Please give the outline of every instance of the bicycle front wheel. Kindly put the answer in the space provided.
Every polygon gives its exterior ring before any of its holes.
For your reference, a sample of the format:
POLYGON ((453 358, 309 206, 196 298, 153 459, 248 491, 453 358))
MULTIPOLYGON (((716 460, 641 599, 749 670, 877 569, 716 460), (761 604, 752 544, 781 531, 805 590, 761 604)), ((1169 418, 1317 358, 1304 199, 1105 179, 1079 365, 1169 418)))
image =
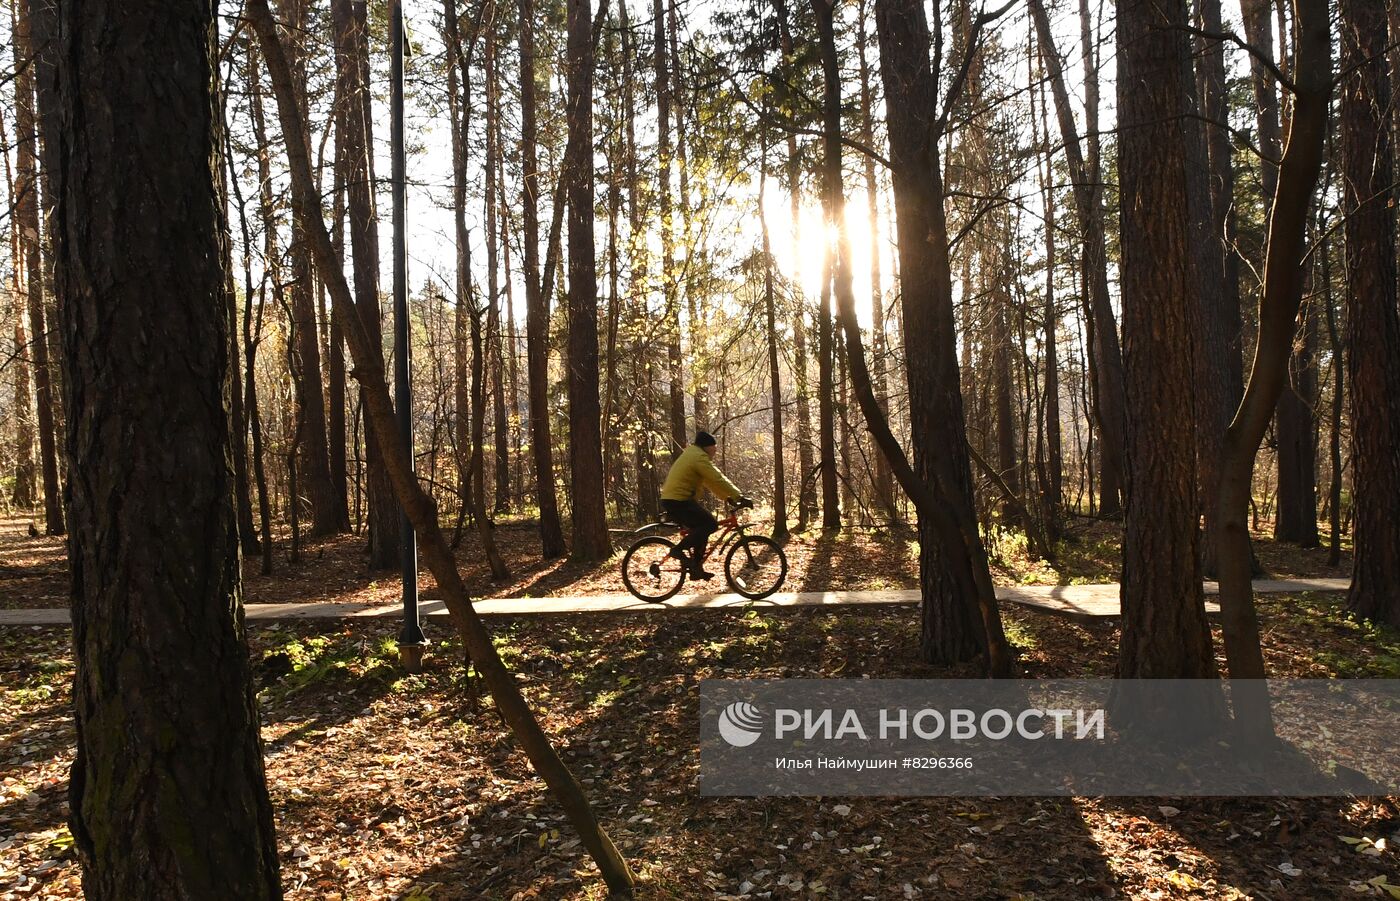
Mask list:
POLYGON ((629 548, 622 560, 622 573, 623 581, 629 592, 639 599, 652 603, 660 603, 675 595, 683 585, 685 573, 683 561, 669 555, 675 546, 673 542, 663 537, 653 536, 639 540, 629 548))
POLYGON ((731 588, 744 597, 753 600, 764 599, 780 589, 786 577, 788 565, 783 549, 772 539, 762 536, 744 536, 730 549, 725 559, 725 576, 731 588))

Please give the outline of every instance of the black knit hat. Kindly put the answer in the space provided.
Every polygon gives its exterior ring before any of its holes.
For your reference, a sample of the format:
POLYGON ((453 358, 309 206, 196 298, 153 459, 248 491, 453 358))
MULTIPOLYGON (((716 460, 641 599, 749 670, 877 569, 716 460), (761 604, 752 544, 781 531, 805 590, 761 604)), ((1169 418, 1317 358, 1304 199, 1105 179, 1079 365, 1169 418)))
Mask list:
POLYGON ((694 444, 702 448, 715 445, 717 442, 713 435, 705 431, 698 431, 695 437, 694 444))

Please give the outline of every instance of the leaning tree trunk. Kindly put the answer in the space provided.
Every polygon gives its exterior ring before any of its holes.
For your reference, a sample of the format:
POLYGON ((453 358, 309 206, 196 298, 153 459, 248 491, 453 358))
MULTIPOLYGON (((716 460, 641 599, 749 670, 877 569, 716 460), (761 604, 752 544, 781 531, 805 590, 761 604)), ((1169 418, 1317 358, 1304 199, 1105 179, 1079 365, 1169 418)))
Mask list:
POLYGON ((1122 631, 1118 659, 1119 678, 1209 679, 1216 673, 1201 584, 1196 479, 1195 337, 1197 292, 1192 278, 1189 185, 1189 58, 1183 2, 1160 8, 1151 0, 1124 0, 1119 4, 1117 27, 1122 300, 1125 390, 1128 411, 1125 448, 1127 482, 1122 587, 1122 631))
MULTIPOLYGON (((599 824, 577 780, 553 748, 498 653, 485 624, 476 613, 438 523, 435 504, 416 481, 409 449, 396 438, 394 414, 383 367, 359 318, 350 316, 354 303, 342 272, 336 265, 324 222, 310 220, 310 243, 316 264, 325 281, 334 306, 351 323, 346 335, 368 420, 373 420, 395 492, 420 542, 423 559, 438 583, 453 622, 475 667, 481 672, 501 714, 537 772, 554 793, 613 893, 630 897, 633 881, 631 871, 599 824)), ((290 74, 266 0, 248 0, 248 16, 264 48, 288 142, 292 188, 308 204, 314 199, 310 162, 300 142, 305 130, 292 92, 290 74)))
POLYGON ((83 892, 89 899, 178 898, 280 899, 278 859, 243 624, 229 413, 230 331, 221 246, 224 214, 217 185, 220 122, 214 93, 217 46, 214 3, 158 4, 63 4, 58 99, 62 110, 54 235, 63 352, 70 377, 67 388, 71 591, 76 672, 73 691, 78 750, 70 780, 71 827, 83 869, 83 892), (133 22, 116 45, 110 42, 113 22, 133 22))
POLYGON ((592 97, 595 50, 591 30, 590 6, 586 0, 568 0, 568 140, 573 152, 566 152, 567 201, 569 214, 568 247, 568 341, 567 348, 571 478, 573 559, 592 562, 606 558, 612 553, 607 524, 602 448, 597 321, 598 299, 593 222, 594 218, 592 97))
POLYGON ((1294 70, 1295 99, 1288 145, 1281 160, 1269 223, 1258 317, 1259 327, 1252 370, 1242 398, 1225 438, 1219 501, 1218 557, 1222 630, 1229 675, 1232 680, 1255 680, 1238 683, 1251 693, 1236 700, 1236 716, 1248 730, 1267 735, 1273 727, 1262 679, 1266 676, 1254 603, 1248 515, 1256 455, 1287 377, 1287 365, 1302 297, 1302 266, 1308 210, 1320 170, 1330 94, 1330 26, 1326 0, 1296 0, 1298 42, 1294 70))
POLYGON ((1400 505, 1400 319, 1397 315, 1392 135, 1387 115, 1391 102, 1384 51, 1388 41, 1385 9, 1377 0, 1341 0, 1341 70, 1350 74, 1343 83, 1340 116, 1348 297, 1347 336, 1352 428, 1354 554, 1349 606, 1357 615, 1400 626, 1400 520, 1395 511, 1400 505))

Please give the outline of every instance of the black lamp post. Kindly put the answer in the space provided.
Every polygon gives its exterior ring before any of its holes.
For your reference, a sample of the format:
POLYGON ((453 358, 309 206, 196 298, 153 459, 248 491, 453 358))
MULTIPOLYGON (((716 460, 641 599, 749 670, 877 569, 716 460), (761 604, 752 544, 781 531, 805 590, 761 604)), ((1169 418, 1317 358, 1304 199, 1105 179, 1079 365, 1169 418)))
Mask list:
MULTIPOLYGON (((393 288, 395 405, 401 439, 407 450, 410 468, 414 464, 410 370, 411 347, 407 303, 406 234, 406 168, 404 142, 404 34, 402 0, 389 0, 389 34, 391 57, 391 119, 393 235, 393 288)), ((410 672, 420 671, 426 638, 420 625, 418 603, 416 537, 410 521, 401 508, 400 515, 402 558, 402 592, 404 616, 399 645, 401 665, 410 672)))

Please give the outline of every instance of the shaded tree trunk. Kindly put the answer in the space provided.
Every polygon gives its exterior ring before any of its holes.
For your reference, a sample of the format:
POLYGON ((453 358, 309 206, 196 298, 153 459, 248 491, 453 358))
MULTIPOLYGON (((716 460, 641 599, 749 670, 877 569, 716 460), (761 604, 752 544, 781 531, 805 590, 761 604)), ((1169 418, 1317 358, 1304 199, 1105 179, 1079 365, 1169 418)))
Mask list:
MULTIPOLYGON (((925 352, 906 354, 913 462, 900 470, 901 455, 870 392, 861 392, 866 421, 877 436, 883 435, 884 449, 905 490, 914 498, 919 515, 921 611, 921 657, 929 663, 953 664, 985 655, 991 675, 1010 676, 1015 664, 1003 631, 975 517, 957 356, 951 276, 936 123, 937 79, 930 67, 930 38, 923 5, 919 0, 876 0, 876 27, 881 55, 897 225, 903 331, 906 336, 920 336, 925 352)), ((843 328, 852 351, 853 372, 863 369, 863 353, 852 305, 843 303, 843 328)), ((839 153, 835 130, 828 124, 828 154, 839 153)), ((831 74, 836 69, 832 39, 824 67, 831 74)))
POLYGON ((1385 9, 1375 0, 1341 0, 1341 71, 1350 73, 1344 82, 1339 113, 1344 199, 1348 311, 1346 333, 1349 392, 1352 412, 1353 520, 1354 558, 1348 602, 1351 611, 1372 620, 1400 626, 1400 518, 1394 514, 1400 503, 1400 317, 1397 313, 1394 190, 1391 184, 1394 159, 1388 111, 1392 102, 1383 51, 1388 41, 1385 9))
MULTIPOLYGON (((1099 427, 1101 456, 1099 515, 1116 517, 1122 510, 1124 420, 1125 412, 1122 354, 1108 288, 1103 205, 1097 148, 1098 88, 1097 71, 1086 58, 1086 128, 1091 134, 1089 159, 1083 156, 1059 56, 1055 48, 1043 0, 1031 0, 1029 8, 1036 28, 1052 90, 1068 167, 1074 186, 1073 193, 1083 238, 1085 321, 1089 331, 1090 356, 1094 373, 1094 415, 1099 427)), ((1084 29, 1088 32, 1087 7, 1081 7, 1084 29)))
POLYGON ((78 750, 70 780, 71 829, 83 868, 84 895, 93 899, 226 897, 280 899, 277 851, 243 625, 229 411, 231 330, 222 250, 223 214, 215 168, 220 162, 218 103, 214 96, 217 50, 214 4, 87 4, 62 7, 59 88, 61 122, 54 235, 63 352, 68 371, 72 600, 75 659, 74 703, 78 750), (119 46, 106 54, 112 21, 139 20, 119 46))
POLYGON ((1195 336, 1198 290, 1192 279, 1189 183, 1191 111, 1188 76, 1189 62, 1184 3, 1159 7, 1152 0, 1125 0, 1119 3, 1117 26, 1122 298, 1125 390, 1128 411, 1125 450, 1127 489, 1121 598, 1123 616, 1117 675, 1125 679, 1157 678, 1208 679, 1216 674, 1201 585, 1196 468, 1195 336))
MULTIPOLYGON (((378 221, 374 194, 373 151, 373 119, 368 78, 368 50, 367 13, 363 0, 332 0, 331 13, 334 32, 337 81, 342 104, 343 133, 337 132, 337 144, 344 147, 346 194, 356 312, 382 359, 383 332, 380 302, 378 221)), ((372 570, 396 569, 401 563, 400 512, 370 422, 365 423, 365 469, 368 563, 372 570)), ((342 332, 348 331, 349 323, 340 322, 332 310, 332 316, 342 332)))

